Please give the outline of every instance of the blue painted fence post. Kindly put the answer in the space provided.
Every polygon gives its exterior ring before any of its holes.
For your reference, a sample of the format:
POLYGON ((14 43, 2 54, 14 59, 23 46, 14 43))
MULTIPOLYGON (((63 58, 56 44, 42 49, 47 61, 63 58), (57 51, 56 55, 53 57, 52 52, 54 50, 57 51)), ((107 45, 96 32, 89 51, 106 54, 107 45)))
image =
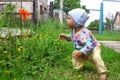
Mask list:
POLYGON ((103 2, 101 2, 100 5, 100 15, 99 28, 99 34, 102 34, 103 20, 103 2))

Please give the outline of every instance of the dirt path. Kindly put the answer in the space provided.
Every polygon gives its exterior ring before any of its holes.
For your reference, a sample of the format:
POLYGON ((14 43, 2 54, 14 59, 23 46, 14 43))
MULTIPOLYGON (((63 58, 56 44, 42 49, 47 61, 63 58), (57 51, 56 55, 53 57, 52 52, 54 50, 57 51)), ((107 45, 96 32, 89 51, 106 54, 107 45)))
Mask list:
POLYGON ((107 47, 111 48, 120 53, 120 41, 98 41, 107 47))

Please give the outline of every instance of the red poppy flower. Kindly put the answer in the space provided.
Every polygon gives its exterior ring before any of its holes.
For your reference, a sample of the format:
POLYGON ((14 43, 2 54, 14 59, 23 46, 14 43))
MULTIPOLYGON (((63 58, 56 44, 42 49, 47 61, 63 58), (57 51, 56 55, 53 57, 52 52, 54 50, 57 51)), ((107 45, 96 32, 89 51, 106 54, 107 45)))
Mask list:
POLYGON ((25 20, 30 14, 31 13, 23 8, 22 8, 20 10, 19 8, 19 13, 22 17, 22 20, 25 20))

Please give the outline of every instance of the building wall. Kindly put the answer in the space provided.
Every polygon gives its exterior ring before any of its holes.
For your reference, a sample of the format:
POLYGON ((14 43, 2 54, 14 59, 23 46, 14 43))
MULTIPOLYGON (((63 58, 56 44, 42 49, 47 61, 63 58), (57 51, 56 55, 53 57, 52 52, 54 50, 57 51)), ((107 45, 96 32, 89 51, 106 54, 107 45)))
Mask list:
POLYGON ((47 9, 48 11, 48 0, 37 0, 38 6, 38 10, 37 8, 38 14, 37 13, 38 17, 38 18, 43 19, 44 17, 44 13, 47 9))
POLYGON ((120 30, 120 13, 118 13, 115 20, 114 25, 114 30, 120 30))

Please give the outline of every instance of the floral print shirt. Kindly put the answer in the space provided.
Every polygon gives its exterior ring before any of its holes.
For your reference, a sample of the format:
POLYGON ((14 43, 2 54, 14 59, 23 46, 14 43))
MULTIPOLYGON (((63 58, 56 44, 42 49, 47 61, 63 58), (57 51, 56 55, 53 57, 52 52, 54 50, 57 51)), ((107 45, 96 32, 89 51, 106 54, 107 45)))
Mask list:
POLYGON ((70 36, 69 37, 73 42, 74 48, 81 51, 84 55, 85 56, 87 56, 95 47, 98 43, 98 42, 94 37, 91 32, 91 31, 85 28, 82 28, 80 31, 75 34, 74 33, 74 28, 72 31, 70 36))

